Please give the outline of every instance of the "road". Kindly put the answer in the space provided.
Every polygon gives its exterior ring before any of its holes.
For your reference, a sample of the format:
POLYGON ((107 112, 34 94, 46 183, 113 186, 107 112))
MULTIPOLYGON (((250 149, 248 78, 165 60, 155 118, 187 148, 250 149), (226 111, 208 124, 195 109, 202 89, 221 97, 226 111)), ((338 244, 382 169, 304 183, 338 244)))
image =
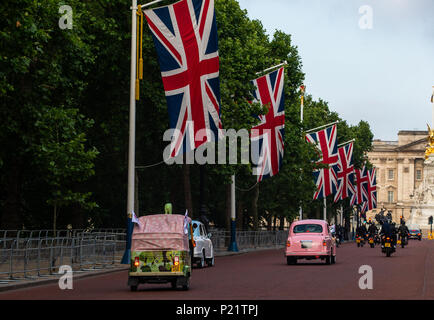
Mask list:
POLYGON ((244 300, 339 299, 434 299, 434 241, 425 240, 421 241, 411 240, 409 246, 403 249, 399 247, 393 256, 387 259, 377 246, 374 250, 369 247, 357 248, 354 243, 348 243, 339 247, 337 253, 337 261, 335 265, 325 265, 319 262, 307 261, 291 266, 287 265, 283 253, 283 249, 258 251, 231 256, 216 257, 216 267, 193 270, 190 291, 175 291, 170 288, 170 284, 141 284, 137 292, 131 292, 127 286, 127 272, 124 271, 75 280, 73 290, 60 290, 57 284, 53 284, 4 292, 0 293, 0 300, 14 299, 51 299, 104 300, 121 299, 134 300, 138 299, 153 300, 244 300), (373 289, 360 290, 358 283, 361 276, 358 268, 363 265, 370 265, 373 271, 373 289))

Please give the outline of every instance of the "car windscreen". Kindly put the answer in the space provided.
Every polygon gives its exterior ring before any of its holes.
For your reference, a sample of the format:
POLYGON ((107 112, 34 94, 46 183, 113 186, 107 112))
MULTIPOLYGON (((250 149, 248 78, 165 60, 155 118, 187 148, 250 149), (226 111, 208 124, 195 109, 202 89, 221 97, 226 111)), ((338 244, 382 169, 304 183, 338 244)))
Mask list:
POLYGON ((192 225, 193 229, 193 233, 194 237, 199 237, 200 235, 200 230, 199 226, 201 226, 197 223, 195 222, 194 221, 192 225))
POLYGON ((323 229, 321 225, 317 224, 299 224, 301 225, 296 225, 293 229, 293 233, 322 233, 323 229))
POLYGON ((418 233, 420 231, 418 230, 412 229, 414 230, 410 230, 410 232, 414 233, 418 233))

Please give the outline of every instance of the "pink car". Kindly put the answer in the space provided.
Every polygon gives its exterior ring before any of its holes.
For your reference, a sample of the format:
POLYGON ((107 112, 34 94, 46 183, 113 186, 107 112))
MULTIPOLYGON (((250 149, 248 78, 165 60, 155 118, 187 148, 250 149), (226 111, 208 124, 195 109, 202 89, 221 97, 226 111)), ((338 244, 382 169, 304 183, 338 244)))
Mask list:
POLYGON ((298 259, 318 259, 325 260, 325 264, 334 264, 336 260, 336 244, 330 232, 328 223, 323 220, 308 219, 294 222, 291 225, 288 238, 286 245, 285 256, 287 257, 287 265, 296 264, 298 259))

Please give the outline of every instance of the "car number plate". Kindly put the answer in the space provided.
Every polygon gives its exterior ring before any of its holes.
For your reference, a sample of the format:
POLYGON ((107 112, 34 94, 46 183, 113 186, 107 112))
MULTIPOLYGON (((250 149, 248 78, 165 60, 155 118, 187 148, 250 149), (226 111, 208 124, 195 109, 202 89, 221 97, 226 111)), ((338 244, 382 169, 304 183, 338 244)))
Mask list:
POLYGON ((303 248, 307 249, 312 247, 312 241, 301 241, 301 248, 303 248))
POLYGON ((391 247, 391 244, 389 243, 385 243, 385 247, 391 247))

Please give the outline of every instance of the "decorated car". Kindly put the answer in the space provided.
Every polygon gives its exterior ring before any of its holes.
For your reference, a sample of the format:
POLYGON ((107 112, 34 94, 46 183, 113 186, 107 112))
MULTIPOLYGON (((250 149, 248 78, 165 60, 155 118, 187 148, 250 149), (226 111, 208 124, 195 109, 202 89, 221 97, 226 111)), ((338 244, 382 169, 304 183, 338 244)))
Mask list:
POLYGON ((189 289, 189 284, 191 273, 191 264, 193 249, 195 245, 192 235, 191 223, 191 219, 186 216, 174 214, 159 214, 157 215, 149 215, 138 218, 138 222, 134 227, 132 236, 131 251, 131 263, 128 276, 128 284, 132 291, 137 291, 137 288, 140 283, 171 283, 172 288, 182 287, 185 290, 189 289))
POLYGON ((296 264, 298 260, 303 259, 311 260, 316 259, 324 260, 326 264, 334 264, 336 261, 336 244, 329 229, 329 226, 327 222, 323 220, 310 219, 308 220, 301 220, 292 223, 289 232, 288 238, 286 244, 285 254, 288 265, 296 264))

